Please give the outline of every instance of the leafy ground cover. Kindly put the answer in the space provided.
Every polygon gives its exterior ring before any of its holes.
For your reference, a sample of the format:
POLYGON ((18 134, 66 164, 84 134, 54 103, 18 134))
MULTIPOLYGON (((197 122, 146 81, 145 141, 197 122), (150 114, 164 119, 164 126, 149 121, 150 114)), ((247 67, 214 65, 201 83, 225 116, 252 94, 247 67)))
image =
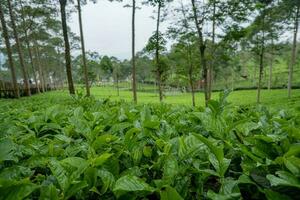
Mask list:
POLYGON ((125 101, 100 100, 92 98, 75 97, 71 98, 62 93, 57 92, 18 100, 0 102, 0 199, 137 199, 161 199, 166 200, 189 199, 270 199, 300 199, 300 111, 296 109, 270 111, 266 107, 246 105, 238 106, 228 105, 225 93, 217 100, 210 101, 208 109, 199 107, 193 108, 184 105, 158 104, 142 104, 134 105, 125 101))

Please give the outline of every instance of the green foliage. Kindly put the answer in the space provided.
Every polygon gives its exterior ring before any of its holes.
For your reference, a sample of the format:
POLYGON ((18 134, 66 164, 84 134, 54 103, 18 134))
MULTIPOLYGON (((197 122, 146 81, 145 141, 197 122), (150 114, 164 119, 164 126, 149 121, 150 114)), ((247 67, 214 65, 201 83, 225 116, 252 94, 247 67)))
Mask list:
POLYGON ((130 192, 136 192, 140 191, 153 192, 154 190, 155 189, 151 187, 142 180, 135 176, 127 175, 125 175, 116 181, 113 191, 118 195, 123 193, 130 192))
POLYGON ((112 75, 113 71, 113 65, 111 59, 107 56, 105 56, 101 59, 100 66, 101 67, 103 71, 109 75, 112 75))
POLYGON ((145 51, 149 53, 151 55, 155 55, 155 52, 158 47, 158 52, 162 52, 166 51, 166 44, 167 42, 164 36, 160 31, 158 34, 158 37, 156 33, 154 34, 150 37, 148 42, 144 50, 145 51), (158 43, 158 46, 157 45, 158 43))
POLYGON ((183 198, 179 195, 175 189, 169 186, 165 188, 163 188, 160 192, 160 196, 161 200, 183 200, 183 198))
POLYGON ((258 199, 293 199, 300 195, 300 158, 299 135, 300 131, 299 110, 272 112, 264 107, 240 106, 232 106, 226 102, 227 92, 220 96, 219 100, 211 101, 206 109, 163 104, 135 105, 130 103, 82 97, 64 98, 56 96, 56 101, 50 98, 34 97, 36 102, 26 99, 10 102, 0 102, 0 125, 1 129, 0 144, 0 199, 155 199, 170 200, 193 199, 239 199, 243 198, 258 199))

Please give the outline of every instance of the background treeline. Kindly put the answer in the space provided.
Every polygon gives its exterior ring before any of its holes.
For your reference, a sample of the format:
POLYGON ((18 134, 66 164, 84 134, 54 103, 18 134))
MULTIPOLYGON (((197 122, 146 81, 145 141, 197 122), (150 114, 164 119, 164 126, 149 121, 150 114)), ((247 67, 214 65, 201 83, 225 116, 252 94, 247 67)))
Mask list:
MULTIPOLYGON (((85 84, 87 95, 91 94, 88 89, 93 85, 100 85, 104 82, 114 83, 119 88, 119 82, 132 82, 128 89, 132 90, 134 101, 137 102, 137 85, 142 83, 155 84, 158 89, 160 101, 164 99, 165 91, 171 87, 183 91, 190 91, 195 105, 194 93, 200 90, 205 92, 205 101, 210 100, 212 91, 226 88, 237 89, 257 89, 257 101, 260 102, 260 89, 265 88, 287 88, 289 98, 293 87, 300 87, 299 52, 297 52, 300 11, 300 0, 207 0, 203 1, 157 0, 131 1, 119 2, 132 9, 132 46, 127 48, 132 49, 132 58, 128 60, 123 60, 107 55, 100 55, 96 52, 86 52, 84 44, 84 32, 82 28, 81 7, 88 3, 96 3, 95 1, 47 0, 1 0, 0 12, 1 22, 1 51, 7 59, 5 63, 1 63, 1 80, 15 83, 22 82, 25 89, 33 85, 40 91, 44 91, 47 85, 62 86, 67 83, 71 94, 75 93, 74 83, 85 84), (145 6, 151 6, 156 10, 153 18, 156 22, 156 28, 143 50, 139 52, 135 52, 135 13, 143 11, 138 9, 145 6), (79 12, 80 36, 75 35, 66 24, 72 12, 79 12), (169 25, 167 31, 161 32, 161 24, 167 21, 169 25)), ((16 96, 18 96, 18 89, 14 87, 16 96)), ((30 95, 29 89, 26 95, 30 95)))

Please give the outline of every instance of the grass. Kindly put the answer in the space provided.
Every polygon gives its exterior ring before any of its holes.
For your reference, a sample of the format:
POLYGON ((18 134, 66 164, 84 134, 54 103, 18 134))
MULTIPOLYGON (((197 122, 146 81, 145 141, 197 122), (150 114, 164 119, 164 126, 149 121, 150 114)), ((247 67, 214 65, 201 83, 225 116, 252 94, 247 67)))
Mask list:
MULTIPOLYGON (((279 89, 270 91, 266 90, 262 90, 261 96, 261 100, 262 104, 272 107, 283 108, 289 108, 293 107, 300 106, 300 90, 293 90, 293 97, 289 100, 287 97, 287 90, 279 89)), ((236 91, 232 92, 228 98, 228 101, 235 105, 251 105, 256 103, 257 90, 245 90, 243 91, 236 91)), ((113 100, 119 100, 132 101, 132 95, 131 91, 120 91, 120 96, 117 96, 117 92, 112 88, 101 88, 101 89, 94 87, 91 91, 93 95, 97 98, 105 98, 109 97, 113 100)), ((190 105, 192 104, 191 95, 190 93, 167 93, 164 103, 175 104, 181 104, 190 105)), ((138 92, 138 103, 159 103, 159 98, 157 93, 138 92)), ((196 93, 196 105, 204 105, 204 93, 196 93)), ((219 92, 215 92, 212 96, 213 99, 217 99, 219 96, 219 92)))
MULTIPOLYGON (((266 90, 262 90, 261 97, 261 102, 262 104, 272 108, 283 109, 300 108, 300 90, 293 90, 293 97, 290 99, 287 98, 287 90, 279 89, 270 91, 266 90)), ((91 90, 91 94, 97 99, 109 98, 112 100, 123 100, 128 102, 132 101, 132 92, 128 90, 120 90, 120 94, 121 95, 117 96, 117 91, 112 87, 93 87, 91 90)), ((234 105, 252 105, 256 104, 256 90, 246 90, 242 91, 232 91, 227 100, 234 105)), ((192 94, 188 93, 168 92, 163 102, 165 103, 172 104, 192 105, 191 95, 192 94)), ((36 101, 40 98, 48 98, 53 101, 57 100, 57 104, 59 101, 59 99, 68 98, 68 94, 67 89, 63 91, 55 91, 31 97, 32 101, 36 101)), ((159 103, 159 98, 157 93, 143 92, 138 92, 138 103, 159 103)), ((196 106, 204 106, 204 93, 196 93, 196 106)), ((15 103, 21 101, 15 100, 0 100, 0 104, 3 102, 8 102, 15 103)), ((213 99, 217 99, 220 93, 216 92, 212 96, 213 99)), ((29 99, 25 97, 24 99, 29 99)))

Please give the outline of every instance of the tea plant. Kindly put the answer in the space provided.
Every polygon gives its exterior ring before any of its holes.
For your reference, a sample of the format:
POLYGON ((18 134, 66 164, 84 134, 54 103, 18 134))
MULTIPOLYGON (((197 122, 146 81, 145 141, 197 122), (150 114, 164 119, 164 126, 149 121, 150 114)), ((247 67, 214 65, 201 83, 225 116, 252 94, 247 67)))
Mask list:
POLYGON ((208 108, 195 108, 165 104, 157 105, 134 105, 129 103, 104 100, 98 101, 92 98, 81 97, 52 99, 36 97, 35 101, 25 100, 2 104, 0 108, 0 199, 16 200, 21 199, 160 199, 164 200, 195 199, 224 199, 300 199, 300 116, 298 112, 289 113, 285 111, 271 112, 262 106, 258 107, 245 106, 233 107, 226 102, 226 93, 217 101, 210 101, 208 108))

